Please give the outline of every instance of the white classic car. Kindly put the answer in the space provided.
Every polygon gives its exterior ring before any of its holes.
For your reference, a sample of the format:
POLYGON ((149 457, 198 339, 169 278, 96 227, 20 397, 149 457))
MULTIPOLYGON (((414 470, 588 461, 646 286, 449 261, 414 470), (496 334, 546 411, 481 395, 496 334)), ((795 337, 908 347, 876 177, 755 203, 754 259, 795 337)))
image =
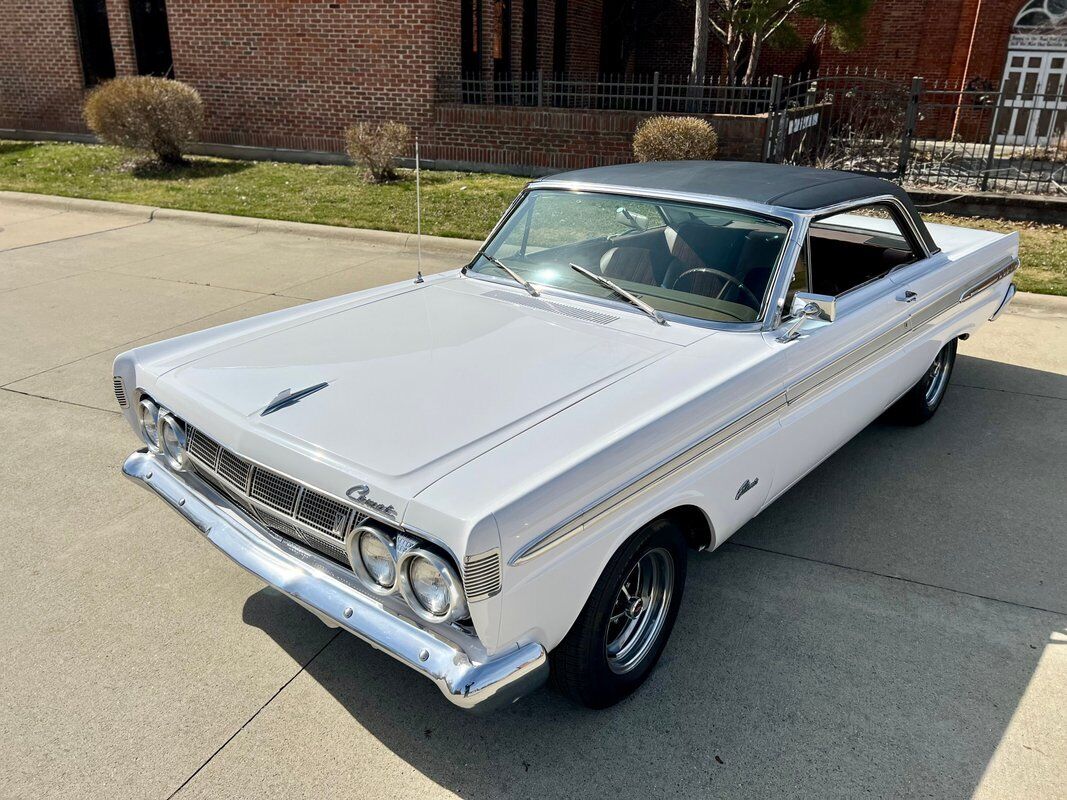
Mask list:
POLYGON ((125 462, 124 474, 160 496, 230 558, 334 626, 345 629, 430 679, 458 706, 484 710, 514 701, 549 678, 566 694, 589 707, 608 707, 636 689, 651 672, 669 637, 683 594, 688 553, 713 549, 888 408, 903 423, 922 423, 938 410, 953 367, 957 341, 1002 311, 1014 294, 1018 236, 923 224, 904 191, 886 181, 846 173, 742 163, 676 162, 595 168, 533 181, 516 199, 478 253, 463 269, 308 304, 130 350, 114 362, 114 387, 120 407, 145 445, 125 462))

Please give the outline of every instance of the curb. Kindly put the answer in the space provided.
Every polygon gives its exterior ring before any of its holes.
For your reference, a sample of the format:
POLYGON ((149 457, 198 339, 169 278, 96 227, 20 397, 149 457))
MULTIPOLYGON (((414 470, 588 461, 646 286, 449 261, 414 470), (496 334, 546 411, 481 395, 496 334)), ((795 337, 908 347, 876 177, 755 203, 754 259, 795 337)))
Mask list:
MULTIPOLYGON (((144 221, 171 221, 240 229, 256 232, 274 232, 399 249, 404 252, 417 251, 418 243, 416 234, 324 225, 313 223, 267 219, 121 203, 117 202, 7 191, 0 191, 0 200, 68 212, 90 212, 111 214, 144 221)), ((445 255, 472 256, 481 244, 481 240, 474 240, 422 235, 423 250, 445 255)))
POLYGON ((1026 313, 1048 315, 1059 317, 1067 317, 1067 296, 1047 295, 1018 291, 1005 313, 1026 313))

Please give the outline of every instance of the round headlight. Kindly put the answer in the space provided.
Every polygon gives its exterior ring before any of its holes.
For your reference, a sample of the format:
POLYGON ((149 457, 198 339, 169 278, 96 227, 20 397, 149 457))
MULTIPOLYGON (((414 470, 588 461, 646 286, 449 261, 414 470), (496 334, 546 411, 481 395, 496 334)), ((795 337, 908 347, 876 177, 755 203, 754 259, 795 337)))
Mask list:
POLYGON ((399 568, 399 580, 402 593, 414 612, 420 617, 431 622, 446 622, 463 618, 468 613, 459 578, 447 560, 427 550, 417 548, 404 553, 399 568))
POLYGON ((188 468, 188 457, 186 449, 186 436, 177 420, 167 412, 161 412, 157 430, 158 446, 172 468, 179 471, 188 468))
POLYGON ((416 598, 425 609, 436 616, 443 616, 449 608, 449 594, 448 587, 444 574, 428 560, 423 558, 414 558, 409 565, 408 572, 412 590, 416 598))
POLYGON ((383 588, 391 588, 395 582, 396 572, 395 564, 390 548, 380 538, 369 532, 365 532, 360 536, 359 547, 359 553, 365 568, 373 580, 383 588))
POLYGON ((392 539, 385 532, 370 524, 357 527, 345 539, 351 567, 365 586, 373 592, 382 595, 390 594, 395 590, 397 571, 395 549, 392 539))
POLYGON ((141 429, 141 435, 150 446, 154 449, 158 448, 158 408, 154 402, 145 398, 139 403, 138 411, 141 429))

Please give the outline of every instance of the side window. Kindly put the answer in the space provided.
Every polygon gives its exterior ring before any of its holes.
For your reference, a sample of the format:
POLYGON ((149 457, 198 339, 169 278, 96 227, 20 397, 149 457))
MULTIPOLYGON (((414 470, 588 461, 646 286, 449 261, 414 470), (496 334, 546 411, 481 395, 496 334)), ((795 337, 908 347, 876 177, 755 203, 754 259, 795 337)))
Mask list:
POLYGON ((810 285, 813 293, 837 296, 884 276, 896 269, 919 260, 920 256, 912 241, 904 232, 893 209, 885 204, 872 204, 818 219, 809 228, 810 285))

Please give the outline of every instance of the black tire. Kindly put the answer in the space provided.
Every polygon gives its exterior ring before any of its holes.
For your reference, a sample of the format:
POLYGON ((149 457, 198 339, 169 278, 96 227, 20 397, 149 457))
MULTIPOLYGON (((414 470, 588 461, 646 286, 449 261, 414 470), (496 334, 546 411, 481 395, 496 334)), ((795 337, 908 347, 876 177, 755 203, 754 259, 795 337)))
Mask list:
POLYGON ((920 425, 931 419, 938 409, 945 396, 956 358, 957 340, 953 338, 938 354, 925 374, 889 411, 895 421, 907 425, 920 425))
POLYGON ((648 524, 630 539, 610 560, 578 618, 565 638, 550 655, 551 680, 556 688, 575 701, 593 709, 607 708, 626 698, 642 684, 656 664, 671 633, 681 601, 686 577, 687 545, 682 531, 673 523, 661 519, 648 524), (651 588, 662 580, 669 583, 669 592, 650 589, 644 603, 625 602, 624 587, 631 591, 646 581, 651 588), (627 626, 632 626, 632 644, 610 656, 607 649, 626 638, 627 626), (620 615, 620 603, 627 608, 620 615))

